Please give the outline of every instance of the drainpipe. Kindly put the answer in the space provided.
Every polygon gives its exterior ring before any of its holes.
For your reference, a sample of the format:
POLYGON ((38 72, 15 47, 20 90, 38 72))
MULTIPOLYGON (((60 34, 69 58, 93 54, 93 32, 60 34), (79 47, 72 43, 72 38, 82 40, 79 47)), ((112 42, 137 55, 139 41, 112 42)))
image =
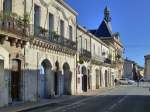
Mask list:
POLYGON ((78 93, 77 90, 78 92, 77 88, 77 84, 78 86, 77 81, 77 76, 78 72, 77 74, 78 64, 77 63, 78 59, 77 61, 78 48, 78 42, 77 35, 78 37, 77 32, 77 16, 76 19, 76 43, 77 47, 76 60, 76 95, 78 93))
MULTIPOLYGON (((23 79, 23 102, 25 102, 25 74, 26 64, 25 66, 26 60, 26 50, 25 52, 26 48, 25 46, 24 49, 24 66, 23 79)), ((26 12, 26 0, 24 0, 24 15, 26 12)))
POLYGON ((39 73, 38 66, 39 60, 38 62, 39 55, 37 51, 37 102, 39 100, 38 93, 38 85, 39 73))

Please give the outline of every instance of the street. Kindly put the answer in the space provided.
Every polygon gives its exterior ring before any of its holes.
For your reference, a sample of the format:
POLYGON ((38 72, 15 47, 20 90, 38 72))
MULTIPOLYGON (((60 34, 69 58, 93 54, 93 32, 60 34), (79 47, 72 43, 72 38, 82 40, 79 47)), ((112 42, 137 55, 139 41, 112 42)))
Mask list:
POLYGON ((90 96, 86 97, 82 96, 77 100, 67 101, 66 102, 53 104, 52 106, 49 106, 33 110, 26 112, 150 112, 150 93, 148 84, 143 84, 139 87, 135 86, 137 85, 128 86, 124 85, 124 86, 117 87, 113 89, 106 91, 95 96, 90 96))

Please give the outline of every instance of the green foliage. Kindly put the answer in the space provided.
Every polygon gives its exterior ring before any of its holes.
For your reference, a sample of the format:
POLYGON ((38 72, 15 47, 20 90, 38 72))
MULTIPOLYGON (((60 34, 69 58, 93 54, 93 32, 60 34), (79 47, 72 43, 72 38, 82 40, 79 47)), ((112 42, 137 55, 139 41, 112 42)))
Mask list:
POLYGON ((112 59, 112 54, 109 54, 108 57, 110 59, 112 59))
POLYGON ((54 39, 58 40, 59 36, 60 37, 56 31, 52 31, 52 35, 54 39))
POLYGON ((83 64, 84 62, 84 61, 81 57, 79 60, 79 64, 83 64))
POLYGON ((23 19, 22 19, 24 23, 25 25, 26 23, 26 25, 30 23, 30 17, 28 13, 25 13, 23 19))

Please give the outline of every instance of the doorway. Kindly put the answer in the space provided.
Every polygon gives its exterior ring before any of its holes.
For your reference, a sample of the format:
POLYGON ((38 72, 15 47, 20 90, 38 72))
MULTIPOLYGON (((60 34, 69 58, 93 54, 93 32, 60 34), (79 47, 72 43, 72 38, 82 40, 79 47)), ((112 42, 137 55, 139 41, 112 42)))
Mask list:
POLYGON ((16 59, 13 59, 12 62, 11 79, 11 95, 12 101, 19 101, 20 99, 20 88, 21 74, 21 61, 16 59))
POLYGON ((39 80, 38 78, 39 86, 39 97, 42 98, 48 98, 51 93, 50 94, 51 86, 51 77, 52 79, 51 74, 52 76, 51 69, 52 67, 50 62, 48 61, 50 60, 45 59, 41 64, 40 69, 39 80))
POLYGON ((105 87, 108 87, 108 73, 106 69, 105 72, 105 87))
POLYGON ((87 71, 85 66, 83 66, 82 69, 82 76, 83 74, 82 79, 82 90, 85 92, 87 92, 87 82, 88 80, 87 75, 87 71))
POLYGON ((5 60, 1 59, 1 55, 0 58, 0 85, 3 85, 3 81, 4 73, 4 61, 5 60))
POLYGON ((100 74, 99 70, 96 70, 96 89, 99 89, 100 79, 100 75, 99 72, 100 74))
POLYGON ((64 63, 63 67, 64 73, 64 94, 69 95, 71 95, 71 88, 72 76, 72 72, 70 71, 70 67, 68 63, 64 63))

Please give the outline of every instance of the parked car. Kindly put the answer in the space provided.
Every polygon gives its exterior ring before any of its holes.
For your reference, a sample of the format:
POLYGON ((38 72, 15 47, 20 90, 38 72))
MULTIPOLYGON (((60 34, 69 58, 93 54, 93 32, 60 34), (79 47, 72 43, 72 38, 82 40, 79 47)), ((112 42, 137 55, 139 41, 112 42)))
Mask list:
POLYGON ((119 79, 118 82, 119 84, 124 85, 128 85, 128 80, 125 78, 121 78, 123 79, 119 79))
POLYGON ((150 76, 143 76, 140 80, 140 82, 150 82, 150 76))
POLYGON ((130 84, 131 85, 135 83, 136 82, 127 78, 123 78, 119 80, 118 79, 119 84, 123 85, 127 85, 130 84))
POLYGON ((133 85, 131 84, 135 84, 135 81, 133 80, 128 79, 128 84, 133 85))

